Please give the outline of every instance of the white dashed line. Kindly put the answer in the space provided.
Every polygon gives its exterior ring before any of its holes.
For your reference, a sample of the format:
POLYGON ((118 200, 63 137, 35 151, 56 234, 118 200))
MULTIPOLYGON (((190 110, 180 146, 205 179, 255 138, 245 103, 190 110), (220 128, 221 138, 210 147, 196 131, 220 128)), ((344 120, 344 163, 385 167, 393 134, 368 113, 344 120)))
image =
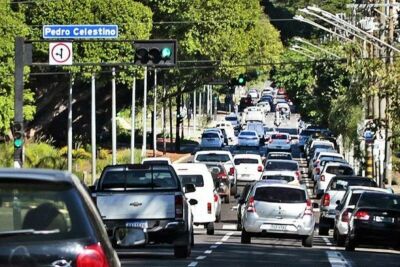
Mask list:
POLYGON ((351 267, 351 265, 344 257, 340 252, 334 251, 326 251, 327 256, 330 264, 331 264, 332 267, 351 267))
POLYGON ((189 267, 193 267, 197 266, 198 262, 192 262, 187 266, 189 267))
POLYGON ((195 259, 198 260, 203 260, 207 257, 205 256, 199 256, 195 259))
POLYGON ((215 245, 213 245, 209 247, 211 248, 209 249, 215 249, 219 246, 215 245))
POLYGON ((211 254, 212 252, 212 250, 208 250, 204 251, 204 254, 211 254))
POLYGON ((223 242, 219 241, 214 244, 218 245, 221 245, 222 243, 223 242))
POLYGON ((224 230, 235 230, 237 229, 237 225, 235 224, 224 224, 222 228, 224 230))

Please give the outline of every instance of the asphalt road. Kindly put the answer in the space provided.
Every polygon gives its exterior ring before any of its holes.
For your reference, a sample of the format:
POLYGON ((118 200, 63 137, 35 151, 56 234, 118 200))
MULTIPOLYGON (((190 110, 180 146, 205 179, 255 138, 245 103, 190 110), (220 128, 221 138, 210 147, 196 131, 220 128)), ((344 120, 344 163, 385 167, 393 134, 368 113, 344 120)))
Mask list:
MULTIPOLYGON (((221 223, 216 223, 216 230, 214 235, 207 235, 205 229, 198 226, 195 230, 195 244, 193 248, 191 257, 187 259, 176 259, 173 254, 172 246, 163 245, 141 248, 117 250, 123 266, 172 266, 177 267, 214 266, 264 266, 319 266, 323 267, 378 266, 400 266, 400 252, 391 250, 359 248, 354 252, 347 252, 341 247, 335 247, 333 244, 332 231, 328 237, 318 235, 317 225, 314 236, 314 246, 310 248, 302 248, 301 241, 289 239, 263 238, 252 238, 252 244, 240 244, 240 232, 236 230, 236 213, 233 209, 236 203, 223 204, 221 223)), ((296 144, 293 144, 293 156, 300 162, 300 166, 306 168, 306 164, 296 144)), ((292 116, 290 121, 280 126, 286 128, 292 128, 296 127, 297 116, 292 116)), ((312 185, 305 171, 303 177, 311 195, 312 193, 312 185)), ((273 119, 270 115, 267 120, 272 124, 273 119)), ((318 210, 314 210, 315 214, 319 218, 318 210)))

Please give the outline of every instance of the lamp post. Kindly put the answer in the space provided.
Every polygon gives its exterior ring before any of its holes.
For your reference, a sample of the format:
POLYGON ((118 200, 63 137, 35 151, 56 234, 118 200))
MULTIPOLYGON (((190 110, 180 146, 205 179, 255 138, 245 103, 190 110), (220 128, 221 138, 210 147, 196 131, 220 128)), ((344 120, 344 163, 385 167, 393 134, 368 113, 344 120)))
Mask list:
POLYGON ((326 49, 322 48, 319 46, 312 44, 312 43, 305 40, 299 37, 294 37, 294 41, 295 40, 297 41, 305 44, 315 48, 327 54, 339 59, 340 57, 337 55, 331 52, 326 49))
POLYGON ((309 58, 314 60, 316 58, 311 55, 305 52, 299 50, 293 47, 289 48, 289 49, 305 56, 309 58))

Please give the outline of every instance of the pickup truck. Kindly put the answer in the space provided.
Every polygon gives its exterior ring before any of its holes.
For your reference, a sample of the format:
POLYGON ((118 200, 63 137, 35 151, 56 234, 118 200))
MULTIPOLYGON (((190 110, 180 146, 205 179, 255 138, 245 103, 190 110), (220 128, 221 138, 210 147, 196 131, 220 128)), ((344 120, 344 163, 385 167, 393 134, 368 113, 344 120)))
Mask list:
POLYGON ((125 164, 107 166, 103 171, 99 179, 91 189, 93 198, 106 227, 109 238, 115 247, 129 247, 157 243, 166 243, 173 244, 175 258, 185 258, 190 256, 193 243, 193 217, 190 206, 198 203, 195 199, 188 200, 184 194, 196 191, 194 184, 187 184, 183 187, 173 167, 167 164, 125 164))

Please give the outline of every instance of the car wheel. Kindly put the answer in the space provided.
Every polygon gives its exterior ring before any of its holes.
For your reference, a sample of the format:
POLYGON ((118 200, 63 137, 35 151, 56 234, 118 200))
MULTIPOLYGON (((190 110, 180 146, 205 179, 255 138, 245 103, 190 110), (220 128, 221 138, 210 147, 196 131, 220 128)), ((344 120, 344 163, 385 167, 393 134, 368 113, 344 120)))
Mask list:
POLYGON ((354 251, 356 246, 355 241, 352 239, 351 239, 349 235, 348 235, 345 240, 345 250, 348 251, 354 251))
POLYGON ((312 247, 313 245, 313 238, 314 234, 313 233, 311 234, 310 235, 303 238, 302 241, 302 245, 305 247, 312 247))
POLYGON ((345 235, 340 235, 338 232, 337 234, 336 241, 337 245, 343 247, 345 245, 346 237, 345 235))
POLYGON ((189 239, 186 245, 180 246, 182 245, 175 245, 174 248, 174 256, 177 258, 185 258, 189 257, 191 253, 192 241, 192 233, 189 233, 188 235, 188 239, 189 239))
POLYGON ((326 236, 329 234, 329 227, 326 226, 325 220, 321 217, 320 216, 319 225, 319 235, 326 236))
POLYGON ((230 196, 228 195, 227 194, 224 198, 224 203, 229 204, 230 202, 230 196))
POLYGON ((206 227, 207 231, 207 235, 214 235, 214 222, 209 222, 211 223, 208 223, 206 227))
POLYGON ((251 236, 247 231, 246 233, 245 229, 242 229, 241 236, 241 243, 244 244, 250 244, 251 242, 251 236))
POLYGON ((232 188, 231 186, 230 193, 231 195, 235 196, 237 192, 237 187, 235 184, 232 188))

